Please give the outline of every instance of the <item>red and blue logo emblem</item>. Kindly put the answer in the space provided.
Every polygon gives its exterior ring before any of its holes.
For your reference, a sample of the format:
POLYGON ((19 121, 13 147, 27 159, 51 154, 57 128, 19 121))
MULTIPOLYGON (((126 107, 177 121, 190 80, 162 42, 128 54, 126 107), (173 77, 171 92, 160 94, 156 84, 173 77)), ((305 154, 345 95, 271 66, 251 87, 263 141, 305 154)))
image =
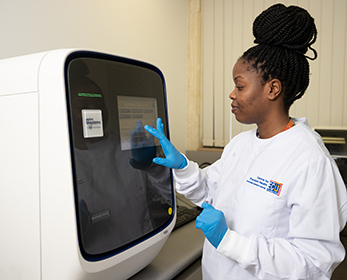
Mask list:
POLYGON ((272 180, 265 179, 259 176, 255 177, 250 177, 246 182, 252 185, 254 185, 260 188, 278 196, 280 196, 283 184, 272 180))
POLYGON ((281 192, 282 188, 283 183, 282 185, 282 183, 275 182, 277 181, 270 180, 269 184, 267 188, 267 191, 276 195, 279 196, 281 192))

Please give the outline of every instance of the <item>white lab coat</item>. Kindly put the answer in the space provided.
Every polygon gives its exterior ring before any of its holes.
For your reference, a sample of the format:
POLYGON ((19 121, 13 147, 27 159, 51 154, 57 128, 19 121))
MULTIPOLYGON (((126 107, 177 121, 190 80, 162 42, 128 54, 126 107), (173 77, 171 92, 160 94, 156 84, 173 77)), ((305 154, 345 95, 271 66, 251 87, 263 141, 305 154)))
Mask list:
POLYGON ((204 280, 213 279, 235 279, 239 280, 256 279, 329 279, 334 269, 344 259, 345 251, 338 234, 346 224, 347 216, 347 204, 346 189, 335 162, 330 156, 319 135, 312 131, 304 119, 296 119, 294 127, 269 139, 257 139, 255 130, 242 133, 232 139, 225 149, 220 160, 201 171, 195 162, 189 162, 187 168, 173 172, 177 183, 177 190, 198 205, 208 200, 215 208, 224 212, 229 228, 217 250, 206 240, 204 245, 202 266, 204 280))

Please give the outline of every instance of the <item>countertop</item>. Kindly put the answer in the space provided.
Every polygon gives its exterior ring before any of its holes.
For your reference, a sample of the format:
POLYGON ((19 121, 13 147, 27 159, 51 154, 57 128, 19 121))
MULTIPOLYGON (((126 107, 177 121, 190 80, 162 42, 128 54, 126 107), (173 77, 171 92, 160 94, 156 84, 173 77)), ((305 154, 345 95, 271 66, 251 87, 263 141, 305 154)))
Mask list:
POLYGON ((187 224, 173 231, 167 240, 162 249, 154 260, 145 268, 129 279, 133 280, 140 279, 153 279, 168 280, 172 279, 180 273, 191 264, 201 257, 204 238, 202 231, 195 228, 195 221, 192 221, 187 224))

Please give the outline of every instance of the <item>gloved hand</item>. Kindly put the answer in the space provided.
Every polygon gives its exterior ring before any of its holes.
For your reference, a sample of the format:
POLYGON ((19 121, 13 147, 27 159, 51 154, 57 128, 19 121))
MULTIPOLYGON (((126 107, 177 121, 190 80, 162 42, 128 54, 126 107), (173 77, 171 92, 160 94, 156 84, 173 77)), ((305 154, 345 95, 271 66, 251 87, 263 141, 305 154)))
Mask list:
POLYGON ((156 155, 156 148, 154 142, 153 136, 152 135, 148 138, 141 122, 142 121, 137 121, 137 126, 134 131, 131 132, 131 143, 132 159, 130 159, 131 166, 137 169, 145 169, 151 165, 153 159, 156 155))
POLYGON ((226 222, 225 216, 222 211, 217 210, 211 205, 207 203, 203 203, 202 206, 204 208, 200 215, 196 218, 196 228, 201 229, 206 237, 213 246, 217 248, 224 236, 228 228, 226 222))
POLYGON ((185 157, 180 153, 166 137, 163 130, 163 126, 162 122, 160 118, 158 118, 157 121, 157 129, 155 129, 147 125, 146 124, 144 128, 151 134, 159 139, 161 145, 166 158, 161 158, 157 157, 153 159, 153 162, 160 165, 175 169, 181 169, 187 166, 187 162, 185 157))

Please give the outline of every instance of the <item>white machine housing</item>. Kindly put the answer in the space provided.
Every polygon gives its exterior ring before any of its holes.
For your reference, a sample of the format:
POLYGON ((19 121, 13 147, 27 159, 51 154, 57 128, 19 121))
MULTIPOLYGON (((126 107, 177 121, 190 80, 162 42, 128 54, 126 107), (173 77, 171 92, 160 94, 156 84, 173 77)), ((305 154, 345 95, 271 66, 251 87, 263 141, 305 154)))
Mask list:
POLYGON ((164 244, 175 224, 176 215, 166 228, 142 242, 120 253, 103 260, 90 262, 84 259, 80 252, 77 231, 71 160, 64 70, 66 58, 72 53, 81 50, 69 49, 62 49, 7 59, 0 60, 0 106, 1 126, 0 149, 0 187, 1 191, 0 200, 1 233, 0 248, 0 279, 53 280, 71 279, 78 280, 99 279, 126 279, 148 265, 156 256, 164 244))

